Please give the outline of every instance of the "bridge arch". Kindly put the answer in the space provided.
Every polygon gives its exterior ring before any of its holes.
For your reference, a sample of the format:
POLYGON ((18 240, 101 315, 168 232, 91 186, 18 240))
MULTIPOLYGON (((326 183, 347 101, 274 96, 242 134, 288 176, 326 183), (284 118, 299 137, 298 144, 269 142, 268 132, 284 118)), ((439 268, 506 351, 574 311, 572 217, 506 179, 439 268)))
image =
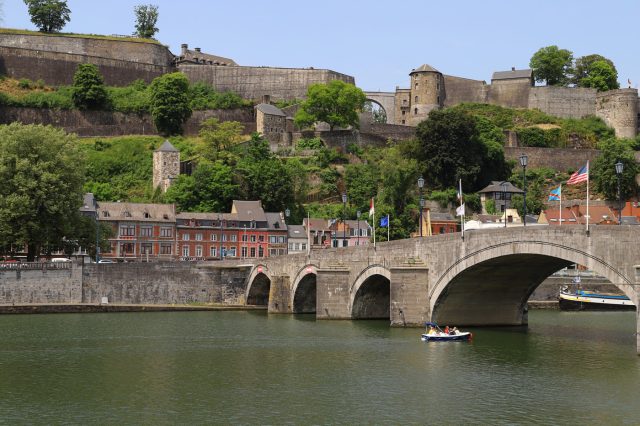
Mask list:
POLYGON ((245 295, 245 300, 247 305, 263 305, 268 306, 269 302, 271 279, 268 269, 265 265, 257 264, 252 270, 247 280, 245 295))
POLYGON ((448 267, 431 288, 429 293, 431 320, 459 325, 522 325, 527 323, 526 303, 533 291, 549 276, 558 270, 573 263, 587 266, 591 270, 606 278, 634 301, 635 293, 631 280, 608 261, 576 248, 549 241, 510 241, 491 245, 464 255, 448 267))
POLYGON ((386 121, 387 124, 395 124, 395 92, 379 92, 369 91, 365 92, 366 100, 367 101, 376 103, 378 105, 385 111, 387 120, 386 121))
POLYGON ((352 319, 390 319, 390 281, 391 275, 389 270, 383 266, 378 264, 374 264, 369 266, 359 273, 350 289, 350 310, 352 319))
POLYGON ((293 309, 293 313, 316 313, 317 288, 316 284, 317 270, 315 265, 309 264, 299 270, 294 279, 292 289, 293 309))

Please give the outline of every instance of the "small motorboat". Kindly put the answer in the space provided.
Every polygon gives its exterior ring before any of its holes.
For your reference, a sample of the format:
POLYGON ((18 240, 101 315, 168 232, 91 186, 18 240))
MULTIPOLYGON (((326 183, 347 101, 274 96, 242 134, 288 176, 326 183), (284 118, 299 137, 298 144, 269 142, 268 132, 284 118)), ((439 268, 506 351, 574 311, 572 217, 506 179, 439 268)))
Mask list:
POLYGON ((424 341, 470 341, 473 337, 472 333, 468 332, 462 332, 458 330, 454 326, 454 329, 447 332, 443 331, 436 323, 430 322, 425 323, 426 329, 424 334, 422 334, 421 339, 424 341))
POLYGON ((577 290, 571 293, 566 286, 560 290, 559 299, 559 306, 561 310, 635 310, 635 305, 627 296, 604 293, 598 293, 581 290, 577 290))

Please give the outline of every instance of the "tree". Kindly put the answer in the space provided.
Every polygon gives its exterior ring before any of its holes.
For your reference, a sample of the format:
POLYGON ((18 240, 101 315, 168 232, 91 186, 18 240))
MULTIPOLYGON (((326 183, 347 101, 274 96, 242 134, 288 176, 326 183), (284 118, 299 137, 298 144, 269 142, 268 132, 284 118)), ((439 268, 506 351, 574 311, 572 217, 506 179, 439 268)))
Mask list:
POLYGON ((595 61, 590 65, 589 74, 578 82, 581 87, 589 87, 597 89, 599 91, 605 91, 619 88, 619 84, 617 80, 617 73, 614 67, 605 61, 595 61))
POLYGON ((192 112, 187 94, 189 82, 186 76, 179 72, 175 72, 158 77, 154 79, 150 86, 151 97, 150 104, 151 115, 159 132, 164 135, 173 135, 182 133, 182 128, 185 121, 191 116, 192 112))
POLYGON ((233 168, 218 161, 213 163, 206 162, 198 164, 192 176, 180 175, 167 191, 165 200, 176 204, 179 211, 199 211, 203 212, 218 211, 223 211, 230 208, 232 200, 239 196, 239 185, 233 181, 234 176, 233 168))
POLYGON ((63 28, 70 19, 70 11, 65 0, 24 0, 24 1, 28 8, 28 12, 31 17, 31 22, 38 27, 41 32, 58 32, 63 28))
POLYGON ((242 134, 244 127, 240 122, 234 121, 229 121, 221 122, 216 118, 209 118, 201 123, 199 134, 206 144, 206 150, 204 156, 210 159, 215 159, 216 153, 229 148, 241 140, 242 134))
POLYGON ((136 19, 135 27, 137 36, 143 38, 152 38, 159 29, 154 26, 157 24, 158 16, 158 6, 149 4, 150 5, 138 5, 134 7, 134 12, 136 19))
POLYGON ((533 77, 538 82, 544 82, 550 86, 559 86, 566 85, 570 80, 570 76, 572 72, 573 54, 571 51, 564 49, 559 49, 556 45, 540 48, 532 57, 529 64, 533 71, 533 77))
POLYGON ((577 58, 575 61, 573 83, 579 87, 598 87, 593 85, 593 82, 589 80, 583 81, 594 75, 602 75, 603 71, 613 74, 613 77, 609 77, 606 81, 608 88, 603 90, 619 89, 619 84, 617 80, 618 75, 617 70, 613 62, 609 59, 597 54, 592 54, 577 58), (593 68, 596 62, 600 62, 603 61, 609 65, 609 67, 605 67, 601 64, 596 66, 597 70, 593 68))
POLYGON ((494 177, 502 175, 506 167, 500 157, 501 148, 493 145, 490 150, 481 139, 473 117, 462 111, 454 109, 433 110, 426 120, 420 123, 417 128, 416 133, 418 143, 414 152, 409 155, 419 161, 423 176, 429 189, 444 189, 458 186, 458 180, 462 178, 463 188, 466 192, 471 192, 494 177))
POLYGON ((352 85, 339 80, 333 80, 327 84, 314 84, 309 87, 307 93, 307 99, 302 103, 300 108, 295 117, 295 124, 299 127, 309 126, 316 122, 326 122, 332 131, 337 126, 342 127, 351 126, 358 127, 359 123, 358 111, 363 108, 366 98, 362 90, 352 85))
POLYGON ((98 69, 94 64, 85 63, 79 64, 73 78, 72 97, 74 104, 81 109, 99 109, 105 107, 108 103, 108 95, 105 87, 103 78, 98 69))
POLYGON ((377 179, 378 175, 374 167, 369 164, 353 164, 345 166, 345 182, 346 190, 350 203, 360 207, 366 207, 370 199, 376 195, 377 191, 377 179))
POLYGON ((621 177, 621 187, 622 199, 624 200, 637 194, 637 186, 635 178, 640 169, 635 161, 634 152, 631 146, 632 141, 611 139, 601 143, 599 147, 601 153, 594 162, 593 167, 593 177, 595 190, 605 195, 608 200, 617 200, 618 196, 617 185, 618 179, 615 168, 615 164, 619 161, 623 164, 623 173, 621 177))
POLYGON ((51 126, 32 125, 13 124, 0 126, 0 213, 0 240, 14 245, 28 245, 28 260, 32 261, 42 248, 60 243, 68 230, 73 228, 78 209, 82 203, 84 172, 84 158, 78 149, 77 138, 51 126))

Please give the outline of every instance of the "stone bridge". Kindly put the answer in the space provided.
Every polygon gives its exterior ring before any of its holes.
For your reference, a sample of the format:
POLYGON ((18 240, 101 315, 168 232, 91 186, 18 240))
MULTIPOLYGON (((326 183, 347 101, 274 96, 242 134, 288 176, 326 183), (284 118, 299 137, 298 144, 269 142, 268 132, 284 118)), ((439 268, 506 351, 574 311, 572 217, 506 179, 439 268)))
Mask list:
POLYGON ((395 93, 391 92, 364 92, 367 100, 372 101, 378 104, 385 110, 387 118, 387 124, 397 124, 395 121, 395 93))
MULTIPOLYGON (((538 285, 557 270, 574 263, 582 265, 608 279, 638 305, 638 283, 640 279, 640 226, 606 226, 592 227, 589 236, 581 226, 539 227, 496 229, 467 232, 463 241, 459 233, 381 243, 376 247, 352 247, 312 251, 311 255, 301 254, 266 259, 253 265, 246 284, 246 304, 267 305, 270 313, 314 313, 318 319, 389 319, 392 326, 420 326, 426 321, 435 321, 444 324, 465 326, 527 325, 527 301, 538 285)), ((636 324, 640 331, 640 318, 636 310, 636 324)), ((640 354, 640 334, 636 343, 640 354)))

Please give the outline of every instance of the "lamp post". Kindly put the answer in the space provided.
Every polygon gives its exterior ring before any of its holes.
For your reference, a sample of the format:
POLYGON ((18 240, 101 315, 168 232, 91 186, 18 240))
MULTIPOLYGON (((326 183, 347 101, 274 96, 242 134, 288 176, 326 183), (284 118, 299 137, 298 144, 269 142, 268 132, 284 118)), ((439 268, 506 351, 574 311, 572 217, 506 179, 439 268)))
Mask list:
MULTIPOLYGON (((422 213, 424 210, 425 205, 425 201, 423 197, 421 195, 420 199, 419 204, 420 202, 420 209, 421 213, 420 218, 420 233, 422 237, 423 220, 422 222, 422 213)), ((426 230, 427 236, 429 236, 431 232, 431 230, 430 228, 426 230)), ((430 223, 426 224, 430 226, 430 223)))
POLYGON ((504 220, 504 226, 506 229, 507 225, 507 209, 506 198, 507 182, 503 181, 501 184, 503 204, 504 220))
POLYGON ((221 215, 218 215, 218 219, 220 227, 219 249, 219 254, 220 260, 224 260, 223 257, 222 243, 223 227, 222 219, 221 215))
MULTIPOLYGON (((285 226, 286 228, 288 217, 289 219, 290 213, 291 213, 289 208, 288 208, 286 209, 285 210, 285 226)), ((288 240, 288 229, 287 231, 287 238, 286 240, 287 254, 289 249, 288 240)))
POLYGON ((422 192, 424 184, 424 179, 421 175, 417 182, 418 184, 420 196, 420 216, 419 221, 420 237, 424 236, 423 235, 423 207, 424 201, 422 196, 422 192))
POLYGON ((519 156, 520 163, 523 169, 523 186, 524 194, 523 198, 524 202, 524 216, 523 221, 525 227, 526 225, 527 212, 526 197, 527 192, 526 179, 526 169, 528 161, 528 158, 526 154, 522 153, 520 157, 519 156))
POLYGON ((361 211, 359 210, 358 209, 356 213, 357 219, 357 225, 358 231, 357 235, 356 244, 357 245, 359 246, 360 236, 360 221, 361 211))
POLYGON ((347 194, 343 192, 342 196, 343 208, 343 216, 342 220, 343 228, 343 247, 346 247, 347 243, 346 236, 346 226, 345 222, 346 218, 346 212, 347 194))
POLYGON ((618 193, 619 209, 619 225, 621 225, 622 206, 621 189, 621 178, 623 171, 624 164, 620 161, 619 160, 616 164, 615 162, 615 168, 617 176, 618 193))

